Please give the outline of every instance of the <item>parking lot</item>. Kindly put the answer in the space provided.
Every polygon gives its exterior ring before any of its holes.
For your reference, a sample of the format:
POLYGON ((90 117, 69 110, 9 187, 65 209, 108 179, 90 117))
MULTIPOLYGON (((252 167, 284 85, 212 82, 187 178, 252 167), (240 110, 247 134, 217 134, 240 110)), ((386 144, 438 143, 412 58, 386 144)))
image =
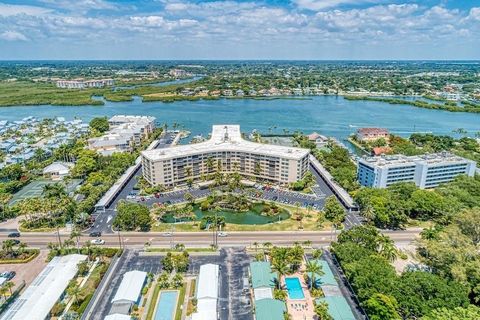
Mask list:
MULTIPOLYGON (((197 276, 201 265, 211 263, 220 265, 219 290, 219 298, 217 307, 219 314, 219 319, 244 320, 249 320, 253 319, 253 313, 250 299, 249 292, 243 292, 243 279, 248 277, 248 269, 250 258, 245 252, 245 248, 224 248, 217 254, 202 255, 198 252, 190 257, 189 269, 186 275, 192 277, 197 276)), ((163 258, 161 255, 149 256, 141 255, 138 250, 126 250, 122 257, 116 270, 115 270, 110 284, 102 295, 99 301, 93 310, 91 319, 96 320, 103 320, 105 316, 109 313, 111 306, 110 302, 114 296, 121 282, 123 274, 128 271, 137 270, 159 274, 162 270, 161 262, 163 258)))

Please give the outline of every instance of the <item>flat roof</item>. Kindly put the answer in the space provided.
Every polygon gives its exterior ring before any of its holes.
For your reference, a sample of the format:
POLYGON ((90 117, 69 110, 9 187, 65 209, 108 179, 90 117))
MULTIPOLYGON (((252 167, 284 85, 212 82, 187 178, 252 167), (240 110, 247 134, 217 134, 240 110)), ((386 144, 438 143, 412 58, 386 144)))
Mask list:
POLYGON ((273 288, 275 285, 276 274, 272 271, 270 263, 265 261, 256 261, 250 263, 250 270, 252 278, 252 286, 255 290, 255 288, 266 287, 273 288))
POLYGON ((132 319, 130 315, 118 314, 111 314, 113 315, 108 315, 103 319, 106 320, 130 320, 132 319))
POLYGON ((136 303, 141 293, 145 280, 147 276, 147 273, 142 271, 135 270, 133 271, 126 272, 123 276, 122 282, 117 290, 115 295, 111 302, 124 301, 130 301, 136 303))
POLYGON ((212 125, 212 131, 211 138, 204 142, 193 144, 177 146, 169 148, 146 151, 141 152, 144 157, 152 161, 172 159, 183 156, 190 155, 200 154, 208 152, 225 152, 223 151, 253 153, 296 160, 300 159, 309 154, 310 151, 307 149, 266 144, 257 143, 245 140, 242 138, 239 125, 212 125))
POLYGON ((200 266, 200 268, 197 285, 196 292, 196 296, 197 300, 205 298, 217 299, 218 297, 219 270, 219 266, 214 264, 205 264, 200 266))
POLYGON ((255 302, 255 316, 256 320, 284 320, 284 312, 286 312, 286 307, 285 302, 279 300, 273 299, 263 299, 255 302))
POLYGON ((328 305, 328 312, 334 320, 354 320, 356 319, 352 312, 350 307, 346 299, 342 296, 330 296, 326 297, 318 298, 317 301, 325 301, 328 305))
POLYGON ((441 153, 436 153, 414 156, 396 155, 380 156, 361 158, 359 161, 365 164, 369 164, 373 166, 383 167, 392 166, 397 166, 423 164, 433 165, 438 164, 461 163, 474 163, 476 162, 453 154, 448 152, 439 152, 441 153))
POLYGON ((86 260, 87 256, 78 254, 72 254, 66 256, 54 257, 34 280, 26 290, 20 296, 7 310, 0 319, 5 320, 22 320, 26 319, 33 320, 43 320, 49 315, 50 311, 67 287, 70 280, 74 277, 77 272, 77 266, 79 262, 86 260))

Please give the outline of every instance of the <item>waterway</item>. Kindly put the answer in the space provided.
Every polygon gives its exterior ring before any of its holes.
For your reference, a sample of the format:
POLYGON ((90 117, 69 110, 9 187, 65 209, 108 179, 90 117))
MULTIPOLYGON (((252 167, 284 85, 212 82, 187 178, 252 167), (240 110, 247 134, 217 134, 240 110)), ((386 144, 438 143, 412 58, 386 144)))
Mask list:
POLYGON ((437 134, 452 134, 453 129, 464 128, 472 135, 480 130, 480 114, 460 113, 423 109, 405 105, 391 105, 383 102, 361 101, 348 101, 338 96, 318 96, 307 99, 285 99, 265 100, 243 99, 221 99, 213 101, 180 101, 172 103, 154 102, 143 103, 139 97, 130 102, 106 102, 104 106, 20 106, 0 108, 0 120, 18 120, 28 116, 40 118, 63 117, 70 119, 78 117, 88 122, 92 117, 105 116, 109 117, 118 114, 150 115, 156 117, 158 123, 168 123, 171 129, 173 122, 192 132, 192 136, 199 134, 207 135, 210 131, 212 124, 240 124, 244 133, 256 129, 263 133, 283 133, 284 128, 290 132, 298 130, 307 133, 314 131, 343 140, 353 133, 360 127, 384 127, 396 134, 407 136, 413 132, 431 132, 437 134))

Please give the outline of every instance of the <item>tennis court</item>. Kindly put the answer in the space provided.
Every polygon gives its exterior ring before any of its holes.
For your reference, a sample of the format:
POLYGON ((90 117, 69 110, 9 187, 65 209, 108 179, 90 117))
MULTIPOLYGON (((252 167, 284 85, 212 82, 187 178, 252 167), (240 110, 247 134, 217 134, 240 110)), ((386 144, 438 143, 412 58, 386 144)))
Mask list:
MULTIPOLYGON (((65 183, 63 182, 49 180, 43 179, 41 180, 37 180, 33 181, 24 187, 19 191, 15 194, 13 196, 8 205, 13 205, 22 200, 28 198, 41 196, 45 185, 57 183, 65 183)), ((67 194, 75 190, 77 186, 79 186, 82 181, 81 179, 71 179, 66 187, 67 194)))

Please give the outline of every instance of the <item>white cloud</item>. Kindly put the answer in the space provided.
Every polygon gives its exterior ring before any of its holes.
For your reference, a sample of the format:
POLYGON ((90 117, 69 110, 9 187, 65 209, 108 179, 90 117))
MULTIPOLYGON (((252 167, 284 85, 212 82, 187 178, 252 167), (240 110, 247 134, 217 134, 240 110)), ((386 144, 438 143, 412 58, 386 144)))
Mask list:
POLYGON ((0 34, 0 39, 8 41, 26 41, 28 40, 26 36, 19 32, 15 31, 6 31, 0 34))
POLYGON ((341 5, 358 5, 368 3, 380 3, 385 1, 365 0, 294 0, 294 2, 299 8, 317 11, 333 8, 337 7, 341 5))
POLYGON ((35 16, 40 15, 42 15, 51 12, 52 10, 40 7, 24 5, 14 5, 2 3, 0 3, 0 17, 3 16, 3 17, 10 16, 18 15, 22 14, 35 16))

